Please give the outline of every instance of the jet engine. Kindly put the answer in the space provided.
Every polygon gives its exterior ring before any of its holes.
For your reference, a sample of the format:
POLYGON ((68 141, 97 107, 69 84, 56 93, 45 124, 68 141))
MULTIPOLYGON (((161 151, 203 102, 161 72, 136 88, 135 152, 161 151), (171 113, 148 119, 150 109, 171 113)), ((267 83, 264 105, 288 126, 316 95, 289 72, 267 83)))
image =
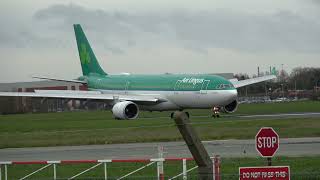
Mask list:
POLYGON ((223 107, 222 106, 222 111, 226 113, 232 113, 236 111, 238 106, 238 104, 237 100, 234 100, 234 101, 227 105, 223 107))
POLYGON ((138 105, 130 101, 123 101, 115 104, 112 109, 113 114, 116 119, 134 119, 138 116, 139 110, 138 105))

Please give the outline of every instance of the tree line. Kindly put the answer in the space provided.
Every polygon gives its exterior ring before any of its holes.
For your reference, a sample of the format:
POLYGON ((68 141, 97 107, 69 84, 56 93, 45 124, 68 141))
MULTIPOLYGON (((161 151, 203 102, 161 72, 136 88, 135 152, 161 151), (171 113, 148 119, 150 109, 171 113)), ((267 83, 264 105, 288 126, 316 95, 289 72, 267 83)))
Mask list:
MULTIPOLYGON (((240 88, 238 90, 240 96, 266 95, 278 95, 286 96, 290 95, 290 92, 310 93, 313 95, 319 95, 320 77, 320 68, 310 67, 298 67, 294 68, 290 74, 283 70, 275 72, 277 76, 276 80, 269 81, 267 82, 263 82, 249 86, 240 88)), ((248 74, 235 74, 235 78, 239 80, 249 79, 250 78, 248 74)), ((271 74, 268 72, 264 73, 261 73, 260 76, 271 74)), ((257 75, 253 75, 252 77, 257 77, 257 75)))

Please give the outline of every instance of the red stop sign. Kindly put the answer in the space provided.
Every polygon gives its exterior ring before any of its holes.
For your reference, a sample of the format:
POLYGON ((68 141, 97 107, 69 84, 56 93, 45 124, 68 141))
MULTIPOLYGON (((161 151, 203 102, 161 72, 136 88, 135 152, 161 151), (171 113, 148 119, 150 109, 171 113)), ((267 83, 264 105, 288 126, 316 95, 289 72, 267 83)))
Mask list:
POLYGON ((279 137, 277 133, 270 127, 264 127, 260 129, 256 135, 255 142, 256 140, 256 149, 260 154, 263 157, 273 157, 273 156, 278 149, 279 147, 279 137))

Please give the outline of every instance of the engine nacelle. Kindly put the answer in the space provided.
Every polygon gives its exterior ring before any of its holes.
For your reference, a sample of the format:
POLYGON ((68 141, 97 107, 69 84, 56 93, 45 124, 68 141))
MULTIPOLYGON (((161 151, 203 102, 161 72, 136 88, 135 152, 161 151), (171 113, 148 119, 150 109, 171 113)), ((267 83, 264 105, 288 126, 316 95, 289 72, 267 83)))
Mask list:
POLYGON ((112 109, 113 115, 114 115, 116 119, 134 119, 138 116, 139 110, 138 106, 134 103, 130 101, 122 101, 124 102, 119 102, 114 105, 112 109))
POLYGON ((236 111, 238 106, 238 104, 237 100, 234 100, 234 101, 227 105, 223 107, 222 106, 222 111, 226 113, 232 113, 236 111))

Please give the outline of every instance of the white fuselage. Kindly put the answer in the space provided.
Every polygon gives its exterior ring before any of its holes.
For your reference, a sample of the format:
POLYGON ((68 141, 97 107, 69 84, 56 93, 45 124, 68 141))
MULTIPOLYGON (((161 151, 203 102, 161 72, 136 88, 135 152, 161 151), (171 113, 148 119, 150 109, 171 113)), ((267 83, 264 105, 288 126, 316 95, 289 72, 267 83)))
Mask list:
POLYGON ((231 90, 216 90, 194 91, 151 91, 121 90, 98 90, 103 93, 110 94, 115 94, 139 95, 150 96, 161 99, 165 99, 166 101, 153 105, 148 104, 144 105, 145 104, 139 104, 139 108, 142 110, 161 111, 171 110, 188 109, 202 109, 211 108, 215 106, 221 107, 226 105, 237 99, 237 89, 231 90))

